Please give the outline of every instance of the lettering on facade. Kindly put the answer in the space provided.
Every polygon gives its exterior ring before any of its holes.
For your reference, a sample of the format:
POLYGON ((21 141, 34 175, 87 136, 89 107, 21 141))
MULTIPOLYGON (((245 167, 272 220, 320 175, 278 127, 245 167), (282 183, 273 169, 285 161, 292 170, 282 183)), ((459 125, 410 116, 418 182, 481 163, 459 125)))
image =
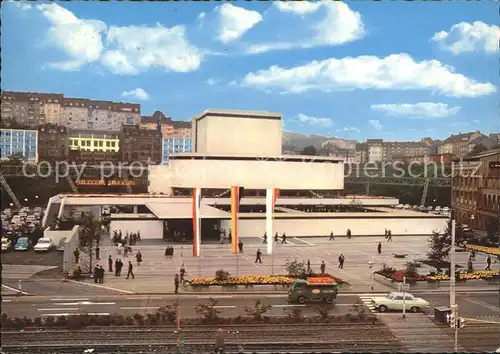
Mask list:
POLYGON ((136 182, 135 181, 113 180, 80 180, 75 182, 76 185, 81 186, 135 186, 136 182))

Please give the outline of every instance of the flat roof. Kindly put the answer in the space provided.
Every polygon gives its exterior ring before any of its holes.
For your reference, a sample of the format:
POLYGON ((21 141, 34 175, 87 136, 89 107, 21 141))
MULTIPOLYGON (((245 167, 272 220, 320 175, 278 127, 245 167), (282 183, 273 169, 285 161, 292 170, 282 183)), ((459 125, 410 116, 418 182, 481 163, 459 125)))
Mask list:
POLYGON ((281 120, 282 115, 280 113, 276 113, 264 111, 247 111, 237 110, 215 109, 207 109, 202 112, 197 116, 193 117, 193 120, 200 120, 207 117, 212 116, 222 117, 227 118, 239 118, 262 119, 266 119, 281 120))
POLYGON ((184 152, 186 153, 175 153, 169 154, 169 160, 183 160, 187 159, 200 160, 237 160, 260 161, 292 162, 329 162, 344 163, 344 158, 325 156, 297 155, 269 155, 265 156, 249 155, 221 154, 216 154, 194 153, 184 152))

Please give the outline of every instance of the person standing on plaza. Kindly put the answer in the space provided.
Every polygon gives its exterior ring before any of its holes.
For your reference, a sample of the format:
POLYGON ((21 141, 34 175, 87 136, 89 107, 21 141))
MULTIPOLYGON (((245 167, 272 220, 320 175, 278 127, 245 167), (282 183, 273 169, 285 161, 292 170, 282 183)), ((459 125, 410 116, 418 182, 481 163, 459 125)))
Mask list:
POLYGON ((267 244, 267 233, 265 233, 263 237, 263 244, 267 244))
POLYGON ((128 268, 128 270, 126 279, 129 279, 130 276, 132 276, 132 279, 135 279, 135 277, 133 273, 133 265, 131 261, 129 261, 128 268))
POLYGON ((381 242, 379 242, 378 241, 377 250, 377 251, 380 256, 382 247, 381 242))
POLYGON ((108 260, 108 271, 111 273, 113 273, 113 260, 111 255, 109 255, 108 260))
POLYGON ((339 264, 338 268, 343 269, 344 265, 345 258, 343 254, 341 253, 338 258, 339 264))
POLYGON ((312 272, 310 260, 308 258, 307 263, 307 268, 306 273, 309 274, 312 272))
POLYGON ((261 254, 260 248, 257 250, 255 263, 260 262, 258 263, 262 263, 261 257, 262 253, 261 254))
POLYGON ((385 228, 384 235, 387 240, 388 237, 388 232, 387 228, 385 228))
POLYGON ((103 284, 104 283, 104 279, 105 271, 102 265, 101 265, 99 269, 99 283, 103 284))
POLYGON ((239 253, 243 253, 243 242, 240 240, 238 243, 238 245, 239 253))
POLYGON ((347 234, 348 239, 351 239, 352 233, 350 229, 347 229, 346 236, 347 234))
POLYGON ((332 230, 329 237, 329 240, 334 240, 334 234, 332 230))
POLYGON ((284 244, 287 244, 286 239, 286 235, 287 234, 283 233, 282 238, 282 242, 280 243, 284 244))
POLYGON ((142 261, 142 252, 141 254, 140 250, 139 248, 136 254, 136 261, 138 266, 140 266, 140 265, 142 261))
POLYGON ((325 274, 326 269, 326 265, 324 261, 323 260, 320 266, 320 269, 322 274, 325 274))
POLYGON ((96 260, 100 260, 100 249, 99 244, 97 244, 95 249, 96 259, 96 260))
POLYGON ((224 243, 224 235, 222 232, 220 235, 220 245, 223 245, 224 243))
POLYGON ((387 241, 391 241, 392 243, 392 231, 390 230, 388 230, 387 237, 387 241))
POLYGON ((485 270, 491 270, 491 259, 490 255, 488 255, 486 260, 487 266, 486 264, 485 270))
POLYGON ((79 263, 79 256, 80 254, 78 248, 77 249, 76 248, 74 252, 73 252, 75 260, 75 263, 79 263))
POLYGON ((184 283, 185 279, 183 278, 185 278, 186 270, 184 264, 182 264, 180 268, 180 272, 179 270, 180 276, 180 282, 183 283, 184 283))
POLYGON ((232 235, 231 230, 228 235, 228 240, 229 244, 232 244, 232 235))
POLYGON ((274 238, 274 242, 277 243, 279 242, 279 236, 277 232, 276 231, 274 238))
POLYGON ((116 258, 115 263, 114 261, 115 271, 115 276, 119 276, 119 258, 116 258))
POLYGON ((123 263, 121 259, 119 259, 118 262, 118 276, 121 276, 122 269, 123 267, 123 263))
POLYGON ((98 283, 99 279, 99 265, 96 265, 93 270, 93 274, 94 282, 97 283, 98 283))
POLYGON ((175 274, 174 281, 175 290, 175 294, 178 294, 178 291, 180 282, 179 275, 177 274, 175 274))

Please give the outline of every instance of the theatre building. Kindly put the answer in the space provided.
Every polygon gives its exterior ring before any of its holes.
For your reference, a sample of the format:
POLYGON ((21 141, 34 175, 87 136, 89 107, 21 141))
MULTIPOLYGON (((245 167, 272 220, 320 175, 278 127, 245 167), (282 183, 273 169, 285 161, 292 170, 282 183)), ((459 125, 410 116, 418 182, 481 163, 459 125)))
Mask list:
POLYGON ((139 230, 142 238, 171 238, 175 231, 185 233, 188 239, 192 238, 193 228, 193 215, 192 194, 194 188, 201 188, 200 227, 202 240, 218 238, 221 230, 229 231, 231 227, 231 187, 242 187, 243 194, 240 203, 238 229, 239 237, 262 236, 266 229, 266 190, 280 190, 274 209, 274 228, 276 232, 290 236, 325 236, 333 232, 337 235, 345 235, 347 228, 351 229, 353 235, 381 235, 386 227, 390 227, 395 235, 430 235, 435 229, 443 229, 446 223, 446 217, 393 209, 400 201, 394 198, 367 196, 344 196, 344 162, 338 158, 282 155, 282 130, 281 115, 276 113, 246 111, 206 110, 192 120, 192 153, 171 154, 167 165, 148 166, 148 195, 60 195, 53 197, 49 203, 45 224, 50 224, 51 218, 79 208, 92 209, 94 213, 99 213, 99 208, 106 206, 121 206, 121 212, 111 215, 111 229, 135 232, 139 230))

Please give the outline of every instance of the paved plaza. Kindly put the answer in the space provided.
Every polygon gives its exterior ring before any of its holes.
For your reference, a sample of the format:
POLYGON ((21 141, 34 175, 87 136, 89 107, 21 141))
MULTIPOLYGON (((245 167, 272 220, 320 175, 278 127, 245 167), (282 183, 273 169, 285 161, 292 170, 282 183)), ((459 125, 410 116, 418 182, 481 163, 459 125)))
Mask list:
MULTIPOLYGON (((425 255, 428 251, 428 238, 424 236, 403 236, 394 238, 390 243, 382 237, 353 237, 352 239, 340 238, 330 241, 326 238, 290 238, 287 244, 274 244, 273 255, 267 255, 267 247, 260 238, 243 238, 244 254, 232 255, 230 244, 202 244, 200 257, 192 257, 192 245, 174 245, 174 257, 170 259, 165 258, 164 251, 167 243, 148 244, 144 243, 133 247, 134 251, 129 257, 118 256, 116 248, 110 245, 101 247, 101 263, 107 271, 107 258, 110 253, 113 259, 120 257, 125 264, 120 278, 106 272, 104 285, 97 285, 89 281, 89 286, 103 286, 112 288, 125 293, 163 293, 172 292, 174 287, 174 276, 184 263, 188 279, 194 277, 213 277, 218 269, 226 270, 232 275, 254 275, 287 274, 283 266, 287 259, 294 258, 305 261, 310 260, 313 271, 319 272, 321 261, 325 261, 327 272, 352 284, 352 291, 367 292, 373 284, 375 291, 389 291, 389 288, 379 283, 371 281, 371 271, 380 269, 384 263, 391 267, 402 268, 409 259, 426 259, 425 255), (135 278, 126 279, 128 260, 133 261, 135 278), (134 253, 139 248, 143 256, 143 263, 137 267, 134 253), (339 269, 337 259, 341 252, 345 257, 344 269, 339 269), (255 263, 255 255, 259 247, 262 253, 262 264, 255 263), (394 258, 394 253, 403 253, 408 255, 406 259, 394 258), (381 256, 377 252, 377 245, 379 241, 383 244, 381 256), (369 261, 373 261, 373 269, 369 269, 369 261)), ((487 258, 483 255, 476 254, 475 269, 483 269, 487 258)), ((458 263, 465 267, 468 253, 460 251, 457 255, 458 263)), ((430 269, 423 264, 419 271, 425 275, 430 269)), ((498 268, 500 264, 494 263, 492 268, 498 268)))

